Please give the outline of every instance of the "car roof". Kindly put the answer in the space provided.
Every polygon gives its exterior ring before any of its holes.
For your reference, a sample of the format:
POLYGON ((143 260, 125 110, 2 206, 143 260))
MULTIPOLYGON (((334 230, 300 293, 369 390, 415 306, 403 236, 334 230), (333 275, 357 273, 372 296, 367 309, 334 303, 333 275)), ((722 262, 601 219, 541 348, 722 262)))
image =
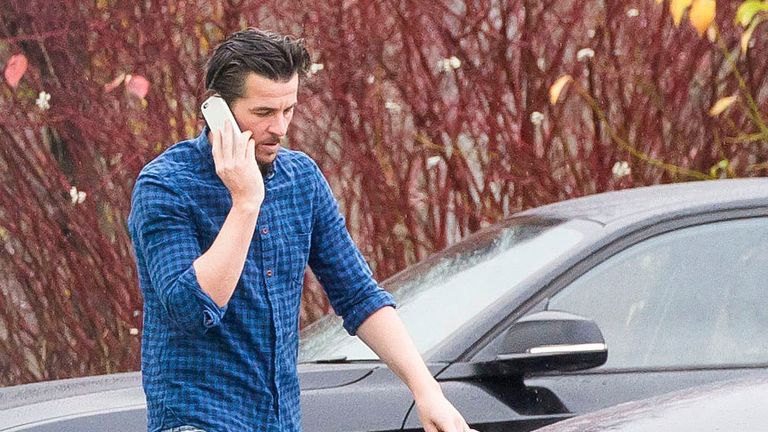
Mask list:
POLYGON ((648 186, 596 194, 555 203, 520 212, 515 215, 558 219, 587 219, 606 224, 641 213, 648 215, 678 212, 682 210, 706 206, 712 206, 716 208, 730 208, 743 206, 768 205, 768 178, 749 178, 743 179, 711 180, 648 186))

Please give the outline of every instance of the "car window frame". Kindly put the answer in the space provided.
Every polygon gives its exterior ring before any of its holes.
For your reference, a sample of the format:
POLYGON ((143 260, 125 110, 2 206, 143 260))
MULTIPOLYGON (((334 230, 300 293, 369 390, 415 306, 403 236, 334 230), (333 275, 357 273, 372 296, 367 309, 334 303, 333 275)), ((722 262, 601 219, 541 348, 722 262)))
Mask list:
MULTIPOLYGON (((722 209, 699 213, 695 213, 691 210, 684 214, 669 215, 658 219, 641 220, 637 223, 619 227, 611 234, 606 234, 605 239, 598 241, 581 251, 584 256, 549 282, 542 285, 537 293, 518 306, 514 309, 489 332, 481 337, 463 353, 459 361, 489 361, 499 352, 494 348, 500 345, 508 328, 518 320, 532 313, 546 309, 550 298, 607 259, 642 242, 661 235, 682 229, 713 223, 743 219, 768 218, 768 206, 752 206, 742 208, 722 209)), ((631 368, 621 369, 601 369, 576 372, 552 372, 546 374, 603 373, 630 371, 683 370, 703 370, 724 368, 720 366, 703 367, 686 367, 631 368)), ((768 363, 763 363, 743 367, 768 367, 768 363)), ((605 229, 612 229, 608 223, 605 229)))

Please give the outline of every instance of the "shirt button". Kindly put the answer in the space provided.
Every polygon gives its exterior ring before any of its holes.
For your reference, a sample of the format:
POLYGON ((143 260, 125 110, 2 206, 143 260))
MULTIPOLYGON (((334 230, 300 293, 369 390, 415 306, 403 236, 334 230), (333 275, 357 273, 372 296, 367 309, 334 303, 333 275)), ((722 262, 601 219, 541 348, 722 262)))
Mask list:
POLYGON ((269 229, 267 227, 263 227, 261 230, 261 232, 264 236, 265 235, 269 233, 269 229))
POLYGON ((267 270, 266 273, 267 277, 271 277, 273 273, 271 269, 267 270))

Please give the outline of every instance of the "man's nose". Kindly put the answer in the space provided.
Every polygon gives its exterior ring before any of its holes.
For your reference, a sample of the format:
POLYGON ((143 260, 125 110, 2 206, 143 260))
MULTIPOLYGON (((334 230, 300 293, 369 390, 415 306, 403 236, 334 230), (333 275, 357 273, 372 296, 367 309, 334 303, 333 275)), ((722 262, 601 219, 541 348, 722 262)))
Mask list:
POLYGON ((276 114, 273 118, 269 127, 268 131, 273 135, 281 137, 286 135, 287 131, 288 124, 288 120, 284 114, 276 114))

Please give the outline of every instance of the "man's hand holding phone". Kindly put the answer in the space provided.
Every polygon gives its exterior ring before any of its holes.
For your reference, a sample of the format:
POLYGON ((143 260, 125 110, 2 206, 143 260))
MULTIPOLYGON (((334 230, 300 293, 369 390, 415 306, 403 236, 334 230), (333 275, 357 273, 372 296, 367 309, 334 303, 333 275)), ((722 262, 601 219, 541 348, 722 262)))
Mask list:
POLYGON ((248 131, 237 134, 233 127, 231 121, 225 121, 223 131, 219 129, 211 130, 212 153, 217 174, 230 192, 234 207, 248 208, 258 211, 265 197, 265 190, 263 178, 255 157, 255 141, 251 138, 252 132, 248 131))

